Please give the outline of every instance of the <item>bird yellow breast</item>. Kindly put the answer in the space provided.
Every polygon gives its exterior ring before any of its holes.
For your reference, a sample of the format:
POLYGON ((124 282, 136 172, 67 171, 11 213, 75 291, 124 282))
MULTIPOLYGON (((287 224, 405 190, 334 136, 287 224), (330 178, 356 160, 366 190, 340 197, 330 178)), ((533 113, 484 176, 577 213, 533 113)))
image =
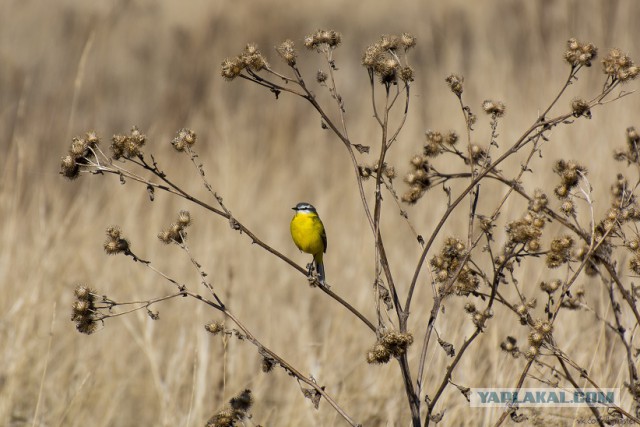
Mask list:
POLYGON ((325 250, 325 246, 323 238, 324 228, 322 223, 317 214, 309 213, 298 213, 293 218, 290 225, 291 233, 294 242, 301 251, 320 257, 325 250))

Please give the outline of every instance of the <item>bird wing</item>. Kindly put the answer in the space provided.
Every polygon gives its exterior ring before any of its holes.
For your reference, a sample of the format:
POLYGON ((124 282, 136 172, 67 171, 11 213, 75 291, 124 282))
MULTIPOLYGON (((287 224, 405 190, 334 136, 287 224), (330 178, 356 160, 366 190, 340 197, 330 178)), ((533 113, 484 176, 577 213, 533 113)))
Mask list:
MULTIPOLYGON (((327 238, 324 226, 322 226, 322 229, 321 236, 324 246, 324 251, 326 254, 327 246, 327 238)), ((322 225, 322 222, 321 223, 322 225)))

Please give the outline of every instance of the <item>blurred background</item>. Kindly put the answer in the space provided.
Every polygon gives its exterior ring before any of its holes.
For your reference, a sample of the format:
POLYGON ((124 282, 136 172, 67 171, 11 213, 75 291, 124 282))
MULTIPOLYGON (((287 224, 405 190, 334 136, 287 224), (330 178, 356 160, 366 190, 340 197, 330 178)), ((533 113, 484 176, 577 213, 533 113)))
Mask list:
MULTIPOLYGON (((74 287, 83 282, 115 300, 144 300, 174 291, 163 279, 122 256, 107 257, 102 250, 106 226, 120 225, 138 255, 197 290, 198 276, 183 252, 160 243, 155 235, 174 219, 179 209, 189 209, 195 219, 188 244, 233 312, 268 346, 325 386, 347 412, 364 425, 408 425, 408 410, 397 365, 368 366, 364 354, 376 342, 370 331, 285 264, 230 229, 226 221, 159 191, 152 203, 144 187, 109 176, 84 176, 70 183, 57 173, 72 137, 95 129, 107 147, 110 137, 136 126, 149 138, 145 149, 176 182, 205 199, 210 198, 186 156, 176 155, 169 143, 179 128, 189 127, 198 134, 197 149, 209 180, 236 218, 269 244, 304 266, 310 259, 291 243, 288 226, 294 204, 302 200, 315 204, 328 231, 327 276, 333 290, 374 320, 372 237, 362 211, 350 163, 342 144, 323 128, 309 105, 284 93, 279 97, 244 81, 225 82, 220 76, 220 63, 254 41, 277 69, 286 70, 272 48, 288 37, 301 47, 304 36, 322 27, 342 32, 343 42, 335 53, 338 88, 344 99, 352 142, 377 147, 379 132, 372 117, 367 73, 360 63, 361 53, 382 34, 414 33, 419 43, 409 56, 416 73, 408 120, 388 160, 402 177, 409 169, 409 155, 421 151, 425 129, 465 131, 461 111, 443 80, 452 72, 465 76, 465 100, 477 114, 484 99, 497 99, 506 103, 508 112, 499 125, 500 141, 505 148, 527 129, 555 96, 570 71, 562 57, 568 37, 595 43, 603 57, 608 47, 618 47, 640 60, 640 3, 632 0, 582 1, 368 1, 156 1, 132 0, 43 2, 2 0, 0 4, 0 209, 0 424, 56 426, 200 426, 232 396, 249 387, 256 398, 250 425, 344 425, 325 401, 315 411, 294 380, 280 369, 263 375, 257 351, 249 343, 207 335, 202 325, 221 316, 187 298, 156 306, 161 318, 153 322, 143 311, 109 321, 90 337, 77 333, 69 319, 74 287)), ((556 182, 549 166, 558 158, 574 158, 588 166, 598 216, 609 206, 609 187, 623 167, 612 160, 612 149, 623 146, 627 126, 640 126, 640 97, 633 95, 594 111, 594 119, 557 129, 532 167, 542 172, 524 183, 551 191, 556 182)), ((622 345, 592 314, 580 312, 564 316, 556 333, 566 349, 604 387, 621 387, 626 377, 622 345)), ((511 313, 501 312, 454 373, 454 382, 468 387, 513 386, 525 363, 499 351, 499 343, 509 334, 524 342, 527 332, 511 313)), ((405 293, 421 249, 387 193, 384 231, 399 291, 405 293)), ((496 421, 500 412, 471 408, 454 386, 440 400, 446 424, 467 425, 496 421)), ((443 338, 458 347, 475 327, 460 311, 465 299, 450 299, 436 327, 443 338)), ((446 208, 446 197, 435 192, 407 210, 418 233, 427 236, 446 208)), ((413 305, 411 328, 416 337, 410 360, 415 366, 432 299, 426 273, 413 305)), ((583 72, 554 112, 566 112, 574 96, 593 97, 605 81, 598 63, 583 72)), ((450 359, 435 346, 428 353, 427 388, 433 394, 450 359)), ((528 412, 535 423, 561 425, 577 416, 575 410, 528 412)), ((300 50, 299 64, 309 82, 325 64, 316 53, 300 50)), ((535 296, 546 273, 534 265, 519 271, 521 283, 535 296)), ((609 317, 602 285, 583 282, 592 308, 609 317)), ((509 199, 504 220, 519 218, 527 209, 521 200, 509 199)), ((490 136, 487 118, 482 116, 473 138, 486 145, 490 136)), ((464 209, 449 221, 444 237, 467 222, 464 209)), ((337 117, 325 88, 313 87, 322 103, 337 117)), ((398 178, 395 189, 402 195, 407 186, 398 178)), ((363 163, 373 164, 375 155, 360 157, 363 163)), ((518 161, 504 167, 506 172, 519 168, 518 161)), ((636 81, 624 88, 635 91, 636 81)))

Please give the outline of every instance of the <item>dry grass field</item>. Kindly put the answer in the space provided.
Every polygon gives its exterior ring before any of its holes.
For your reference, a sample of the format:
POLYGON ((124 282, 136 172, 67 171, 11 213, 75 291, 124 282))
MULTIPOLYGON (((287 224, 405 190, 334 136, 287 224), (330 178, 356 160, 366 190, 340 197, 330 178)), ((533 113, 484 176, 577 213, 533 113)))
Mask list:
MULTIPOLYGON (((95 129, 107 150, 111 136, 137 126, 148 136, 145 149, 180 186, 215 205, 187 156, 178 155, 168 142, 185 126, 198 133, 197 151, 207 179, 237 219, 270 246, 304 267, 311 257, 296 250, 289 235, 290 208, 301 200, 315 204, 324 222, 329 240, 325 263, 331 289, 373 321, 376 317, 374 293, 374 238, 364 215, 352 166, 344 146, 322 123, 309 104, 286 93, 279 96, 241 79, 229 82, 220 77, 220 62, 239 53, 249 41, 257 43, 275 68, 286 69, 272 48, 289 37, 301 48, 298 60, 302 73, 312 77, 323 64, 318 55, 301 47, 304 36, 322 27, 340 31, 343 43, 335 52, 337 86, 344 100, 351 141, 373 147, 371 154, 358 157, 365 164, 376 162, 381 132, 372 115, 368 74, 361 64, 362 51, 382 34, 412 33, 418 40, 409 57, 415 72, 406 124, 386 160, 400 176, 393 183, 400 196, 409 188, 401 179, 410 169, 409 158, 422 149, 426 129, 466 131, 458 102, 445 83, 445 76, 455 72, 465 77, 465 101, 479 117, 472 139, 487 146, 491 130, 480 106, 485 99, 502 100, 508 108, 498 127, 500 150, 511 145, 552 101, 570 72, 562 56, 570 36, 596 44, 602 58, 609 47, 618 47, 640 62, 640 3, 633 0, 572 1, 369 1, 166 1, 134 0, 45 2, 1 0, 0 9, 0 283, 0 426, 201 426, 232 397, 249 388, 255 399, 247 426, 321 426, 348 425, 324 399, 316 411, 296 380, 280 368, 263 374, 260 356, 251 342, 208 334, 203 326, 224 316, 192 298, 177 298, 151 307, 160 317, 153 321, 144 310, 106 320, 91 336, 78 333, 70 319, 75 287, 81 282, 118 301, 144 301, 174 292, 176 288, 128 256, 106 256, 102 247, 107 226, 120 225, 136 254, 201 294, 206 293, 188 256, 175 245, 163 245, 155 236, 184 208, 192 213, 188 246, 229 308, 259 340, 304 374, 313 376, 351 417, 366 426, 408 426, 411 418, 398 363, 368 365, 365 354, 376 342, 375 334, 331 298, 309 285, 305 276, 229 227, 228 221, 186 201, 157 190, 152 202, 144 186, 112 176, 84 175, 72 182, 59 176, 60 161, 73 137, 95 129)), ((610 189, 619 171, 636 183, 639 169, 613 160, 613 149, 624 147, 627 126, 640 126, 640 93, 594 109, 592 119, 551 129, 541 157, 536 155, 522 181, 528 191, 542 187, 556 209, 554 161, 572 158, 587 167, 595 220, 599 222, 611 205, 610 189)), ((514 387, 528 359, 501 352, 499 344, 512 335, 525 352, 529 330, 512 312, 496 304, 493 317, 459 363, 434 412, 445 414, 440 425, 495 425, 503 410, 471 408, 457 387, 514 387)), ((584 289, 584 307, 559 313, 553 338, 600 387, 623 388, 621 407, 636 415, 636 404, 624 384, 629 381, 627 352, 619 336, 607 326, 615 321, 605 283, 581 274, 572 289, 584 289)), ((397 289, 404 299, 422 250, 389 193, 385 191, 382 230, 397 289)), ((433 297, 427 261, 417 285, 408 326, 415 339, 407 357, 415 376, 433 297)), ((458 349, 477 328, 462 308, 472 297, 446 298, 436 324, 437 334, 458 349)), ((542 259, 525 261, 513 273, 527 298, 538 298, 535 317, 543 318, 546 298, 539 281, 570 277, 570 269, 547 270, 542 259)), ((415 231, 428 238, 448 206, 442 188, 434 188, 413 206, 404 205, 415 231)), ((570 111, 571 98, 597 95, 605 79, 599 60, 582 72, 552 114, 570 111)), ((543 408, 523 411, 526 425, 568 425, 593 415, 586 409, 543 408)), ((432 397, 452 359, 433 342, 426 355, 425 392, 432 397)), ((465 201, 446 223, 427 258, 438 252, 447 236, 466 237, 470 204, 465 201)), ((505 224, 526 214, 527 202, 512 195, 503 207, 494 232, 496 249, 506 242, 505 224)), ((477 212, 489 214, 507 190, 503 185, 482 184, 477 212)), ((630 253, 615 251, 623 285, 630 289, 635 278, 627 269, 630 253)), ((530 370, 524 386, 545 387, 538 379, 554 380, 549 370, 536 365, 530 370)), ((328 92, 317 85, 312 88, 335 120, 338 116, 328 92)), ((621 317, 629 340, 639 331, 627 306, 621 317)), ((525 156, 519 155, 500 167, 506 176, 515 177, 525 156)), ((553 222, 545 228, 544 247, 562 229, 553 222)), ((578 221, 589 229, 589 208, 582 202, 578 221)), ((517 298, 512 284, 501 287, 509 298, 517 298)), ((373 201, 373 179, 363 183, 373 201)), ((451 184, 454 197, 467 185, 451 184)), ((636 81, 621 87, 636 91, 636 81)), ((587 381, 575 374, 580 387, 587 381)))

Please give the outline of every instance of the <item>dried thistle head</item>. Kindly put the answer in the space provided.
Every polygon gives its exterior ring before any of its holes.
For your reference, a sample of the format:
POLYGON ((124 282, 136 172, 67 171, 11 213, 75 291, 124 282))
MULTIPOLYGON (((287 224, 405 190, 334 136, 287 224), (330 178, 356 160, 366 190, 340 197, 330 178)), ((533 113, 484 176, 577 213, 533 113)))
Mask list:
POLYGON ((306 48, 310 49, 314 49, 318 50, 324 48, 322 47, 327 47, 331 49, 335 49, 342 41, 342 36, 338 31, 321 29, 314 33, 306 36, 304 40, 304 44, 306 48))
POLYGON ((381 83, 386 85, 395 84, 400 80, 407 84, 413 81, 414 77, 414 71, 406 62, 406 51, 415 45, 415 38, 406 32, 403 36, 391 35, 384 35, 375 43, 367 47, 364 52, 362 58, 362 65, 369 69, 370 73, 375 74, 381 83), (405 53, 404 57, 396 52, 403 47, 405 53))
POLYGON ((562 281, 557 279, 556 280, 548 281, 541 281, 540 286, 541 290, 551 295, 557 291, 562 285, 562 281))
POLYGON ((296 63, 297 53, 294 46, 294 42, 288 38, 280 44, 276 49, 277 52, 284 61, 290 66, 294 66, 296 63))
POLYGON ((480 164, 482 161, 486 161, 487 159, 488 152, 486 148, 481 146, 477 144, 471 144, 469 148, 469 152, 471 157, 472 164, 480 164))
POLYGON ((114 135, 112 138, 111 150, 113 159, 118 159, 122 157, 129 159, 142 156, 142 148, 146 142, 146 135, 142 134, 136 126, 133 126, 129 135, 114 135))
POLYGON ((121 229, 117 226, 109 226, 106 231, 107 238, 104 243, 103 247, 105 251, 108 255, 114 255, 120 253, 126 253, 129 251, 130 245, 129 241, 126 238, 122 237, 121 229))
POLYGON ((566 199, 569 195, 571 190, 577 186, 582 176, 587 175, 587 169, 575 161, 571 160, 567 161, 563 160, 558 160, 554 166, 554 172, 561 177, 561 183, 554 189, 554 192, 559 199, 566 199))
POLYGON ((60 169, 60 173, 69 180, 73 180, 79 177, 80 171, 80 167, 72 155, 67 155, 61 159, 60 169))
POLYGON ((186 148, 194 145, 196 141, 197 137, 194 131, 187 128, 183 128, 178 131, 176 136, 172 139, 171 143, 175 150, 180 152, 185 150, 186 148))
POLYGON ((224 332, 225 331, 225 327, 224 322, 220 321, 214 321, 216 322, 211 322, 206 324, 205 326, 205 330, 210 333, 214 335, 217 335, 224 332))
POLYGON ((377 342, 367 353, 366 358, 367 363, 372 364, 383 364, 388 362, 391 358, 391 354, 389 350, 383 345, 377 342))
POLYGON ((443 148, 444 138, 442 134, 437 131, 427 130, 425 134, 426 139, 423 152, 425 156, 430 157, 434 157, 442 153, 443 148))
POLYGON ((607 56, 602 61, 603 69, 604 73, 613 79, 623 82, 634 79, 637 77, 640 71, 639 67, 635 65, 628 55, 627 55, 618 48, 614 48, 609 51, 607 56))
POLYGON ((519 350, 517 345, 517 341, 514 337, 510 336, 507 336, 505 340, 500 344, 500 348, 504 351, 511 354, 514 357, 518 357, 519 353, 519 350))
POLYGON ((192 219, 190 213, 185 210, 181 210, 178 214, 177 220, 166 229, 162 230, 157 236, 160 241, 166 244, 174 243, 181 244, 186 240, 187 236, 186 228, 191 225, 192 219))
POLYGON ((571 250, 574 244, 574 240, 570 235, 565 235, 552 240, 549 251, 547 252, 546 261, 546 265, 550 268, 557 268, 571 260, 571 250))
POLYGON ((572 112, 574 117, 578 118, 583 116, 590 119, 591 117, 591 113, 589 103, 585 100, 581 98, 574 98, 571 103, 572 112))
POLYGON ((463 92, 463 86, 464 78, 461 76, 454 74, 450 74, 445 80, 451 90, 456 96, 460 97, 463 92))
POLYGON ((382 333, 376 343, 367 353, 367 362, 371 364, 378 364, 387 363, 391 357, 399 357, 406 353, 407 349, 413 342, 413 337, 411 333, 403 333, 396 331, 387 331, 382 333))
POLYGON ((240 75, 246 66, 243 60, 239 57, 233 58, 225 58, 221 64, 221 75, 225 80, 230 81, 234 79, 240 75))
POLYGON ((257 72, 269 67, 269 65, 266 59, 262 54, 255 43, 250 43, 245 46, 244 50, 239 57, 242 61, 245 67, 257 72))
POLYGON ((589 67, 597 55, 597 49, 593 44, 581 42, 574 38, 570 38, 567 43, 567 49, 564 54, 564 58, 573 68, 581 65, 589 67))
POLYGON ((406 32, 401 35, 399 39, 400 43, 405 49, 409 49, 415 47, 416 43, 416 37, 406 32))
POLYGON ((247 389, 234 397, 233 397, 225 407, 210 418, 207 422, 206 427, 235 427, 240 422, 249 416, 248 412, 253 403, 253 398, 251 394, 251 390, 247 389))
POLYGON ((96 318, 97 311, 95 306, 96 294, 94 290, 85 285, 79 285, 74 289, 74 294, 76 298, 72 305, 71 321, 76 322, 76 328, 80 333, 89 334, 93 333, 97 329, 98 321, 96 318))
POLYGON ((431 258, 430 263, 433 269, 436 281, 441 285, 439 291, 445 296, 455 292, 456 295, 467 295, 476 290, 479 285, 479 280, 476 272, 470 267, 468 262, 463 262, 467 254, 466 245, 459 239, 452 237, 447 237, 445 241, 440 253, 431 258), (454 276, 455 280, 452 288, 445 288, 454 276))
POLYGON ((505 104, 499 101, 485 100, 482 105, 483 110, 488 114, 497 117, 503 117, 506 109, 505 104))
POLYGON ((532 211, 527 213, 524 217, 508 223, 506 228, 509 245, 524 245, 525 250, 532 252, 537 252, 540 248, 540 239, 542 236, 542 230, 546 223, 543 216, 532 211))

